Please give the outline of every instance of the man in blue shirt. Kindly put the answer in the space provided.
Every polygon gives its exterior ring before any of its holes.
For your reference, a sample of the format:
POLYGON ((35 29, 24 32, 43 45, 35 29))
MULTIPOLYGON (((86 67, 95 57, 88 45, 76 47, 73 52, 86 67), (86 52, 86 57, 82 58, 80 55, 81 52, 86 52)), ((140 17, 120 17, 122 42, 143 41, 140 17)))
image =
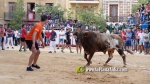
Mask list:
POLYGON ((132 34, 130 29, 128 29, 126 35, 126 49, 130 49, 131 51, 131 43, 132 39, 130 38, 132 38, 132 34))
POLYGON ((56 31, 55 33, 54 29, 53 27, 50 35, 50 52, 48 53, 52 53, 52 48, 54 48, 54 53, 56 53, 56 43, 55 43, 57 36, 56 31))

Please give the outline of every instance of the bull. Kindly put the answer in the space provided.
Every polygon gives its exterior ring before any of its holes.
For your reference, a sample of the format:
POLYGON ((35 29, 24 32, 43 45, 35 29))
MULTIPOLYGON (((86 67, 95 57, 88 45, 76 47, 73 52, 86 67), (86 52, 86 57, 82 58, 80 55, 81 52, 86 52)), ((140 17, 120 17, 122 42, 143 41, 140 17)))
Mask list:
MULTIPOLYGON (((123 60, 124 68, 126 65, 126 55, 124 53, 124 48, 123 50, 124 43, 122 39, 119 35, 115 34, 108 34, 93 32, 76 32, 72 35, 77 36, 79 33, 81 36, 80 41, 81 39, 81 45, 83 46, 84 50, 84 58, 85 58, 87 62, 86 66, 88 66, 93 63, 92 62, 91 60, 95 52, 103 52, 105 55, 107 51, 108 52, 108 56, 109 56, 107 60, 104 65, 105 66, 107 65, 109 61, 113 58, 113 54, 116 49, 118 53, 119 53, 123 60)), ((133 54, 133 52, 127 49, 126 50, 127 52, 131 54, 133 54)))

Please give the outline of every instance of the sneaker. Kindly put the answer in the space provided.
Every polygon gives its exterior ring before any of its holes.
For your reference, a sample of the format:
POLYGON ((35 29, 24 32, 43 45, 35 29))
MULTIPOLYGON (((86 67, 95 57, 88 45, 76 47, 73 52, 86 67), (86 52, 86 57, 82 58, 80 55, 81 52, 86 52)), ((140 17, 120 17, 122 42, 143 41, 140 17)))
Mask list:
POLYGON ((70 53, 75 53, 71 51, 70 51, 70 53))
POLYGON ((61 50, 62 53, 65 53, 63 52, 65 51, 61 50))
POLYGON ((14 49, 14 47, 11 48, 14 49))
POLYGON ((57 49, 59 49, 58 47, 57 49))
POLYGON ((56 51, 53 52, 56 53, 56 51))
POLYGON ((6 50, 4 48, 1 50, 6 50))
POLYGON ((6 48, 9 49, 9 47, 6 48))
POLYGON ((53 53, 51 51, 48 53, 53 53))
POLYGON ((34 70, 30 67, 26 67, 28 68, 25 70, 29 71, 33 71, 34 70))
POLYGON ((40 69, 40 66, 32 64, 32 68, 33 67, 37 69, 40 69))
POLYGON ((22 52, 22 50, 19 50, 19 52, 22 52))

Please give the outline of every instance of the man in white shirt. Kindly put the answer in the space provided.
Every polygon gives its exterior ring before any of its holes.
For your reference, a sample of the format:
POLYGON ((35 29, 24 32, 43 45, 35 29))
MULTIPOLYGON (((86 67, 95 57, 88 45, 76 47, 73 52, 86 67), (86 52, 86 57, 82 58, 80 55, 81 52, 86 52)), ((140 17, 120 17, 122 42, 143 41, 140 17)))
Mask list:
POLYGON ((14 34, 15 38, 15 46, 19 45, 18 44, 17 39, 18 32, 15 28, 14 34))
POLYGON ((144 41, 144 33, 141 29, 139 35, 138 33, 139 41, 139 54, 141 54, 143 49, 144 41))
POLYGON ((105 30, 106 30, 106 34, 110 34, 110 30, 109 32, 108 27, 106 27, 105 30))
POLYGON ((64 45, 65 33, 65 32, 62 28, 59 33, 59 42, 57 50, 58 48, 59 50, 60 44, 61 42, 61 47, 65 46, 64 45))

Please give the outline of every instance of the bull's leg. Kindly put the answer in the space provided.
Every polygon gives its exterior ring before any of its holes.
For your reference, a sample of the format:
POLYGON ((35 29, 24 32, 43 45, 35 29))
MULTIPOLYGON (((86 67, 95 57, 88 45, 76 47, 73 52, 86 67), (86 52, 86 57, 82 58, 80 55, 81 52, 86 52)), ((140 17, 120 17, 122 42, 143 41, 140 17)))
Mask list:
POLYGON ((84 51, 84 57, 87 61, 88 63, 87 55, 84 51))
POLYGON ((113 51, 108 51, 109 58, 107 60, 104 65, 105 67, 107 65, 109 61, 113 58, 113 51))
POLYGON ((124 53, 122 49, 119 49, 117 50, 118 52, 122 58, 123 60, 124 66, 125 68, 127 64, 126 63, 126 55, 124 53))
POLYGON ((95 53, 91 53, 89 56, 88 61, 89 62, 85 65, 88 66, 93 63, 92 62, 91 60, 94 54, 95 53))

